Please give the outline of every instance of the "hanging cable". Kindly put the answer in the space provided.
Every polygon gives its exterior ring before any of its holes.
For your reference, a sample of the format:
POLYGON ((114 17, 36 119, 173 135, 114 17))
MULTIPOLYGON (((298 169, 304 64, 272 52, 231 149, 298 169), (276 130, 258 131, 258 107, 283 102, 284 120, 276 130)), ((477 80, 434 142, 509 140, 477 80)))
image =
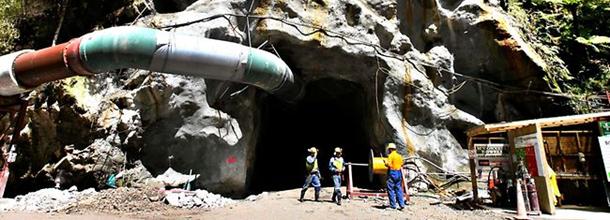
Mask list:
MULTIPOLYGON (((356 39, 350 39, 351 36, 325 29, 315 25, 289 21, 284 18, 280 18, 271 16, 241 15, 228 13, 226 14, 219 14, 187 22, 162 26, 158 28, 163 29, 181 27, 201 22, 205 22, 216 19, 221 18, 229 20, 228 17, 242 17, 255 18, 263 20, 267 19, 277 21, 293 27, 302 35, 309 36, 318 33, 324 34, 326 36, 340 39, 350 45, 356 45, 367 46, 373 48, 378 56, 396 59, 404 62, 408 62, 414 66, 419 65, 438 69, 437 70, 452 74, 456 76, 478 82, 491 89, 508 94, 530 93, 544 96, 565 98, 572 99, 578 99, 583 98, 580 96, 551 92, 527 89, 512 86, 504 85, 485 79, 455 72, 420 60, 402 56, 392 52, 376 44, 366 42, 356 39), (307 32, 302 31, 299 27, 304 27, 314 29, 313 31, 307 32)), ((415 68, 418 72, 423 73, 423 71, 415 68)))

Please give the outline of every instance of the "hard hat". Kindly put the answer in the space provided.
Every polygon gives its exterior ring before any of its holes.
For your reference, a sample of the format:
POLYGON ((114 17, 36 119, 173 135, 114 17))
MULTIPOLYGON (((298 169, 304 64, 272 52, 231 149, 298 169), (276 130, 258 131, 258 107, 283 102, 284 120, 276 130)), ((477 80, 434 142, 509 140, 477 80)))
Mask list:
POLYGON ((337 146, 334 150, 335 153, 342 153, 342 148, 338 147, 337 146))
POLYGON ((308 152, 312 153, 316 153, 318 151, 317 148, 313 147, 312 147, 308 149, 308 152))
POLYGON ((396 150, 396 145, 393 143, 388 143, 386 148, 387 150, 392 149, 396 150))

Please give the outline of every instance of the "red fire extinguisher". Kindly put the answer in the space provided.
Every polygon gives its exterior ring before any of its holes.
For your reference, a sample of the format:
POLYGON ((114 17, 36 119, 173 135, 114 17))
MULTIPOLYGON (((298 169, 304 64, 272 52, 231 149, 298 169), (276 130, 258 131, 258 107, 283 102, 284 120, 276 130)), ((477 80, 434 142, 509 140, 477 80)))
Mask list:
POLYGON ((531 211, 538 213, 540 213, 540 210, 538 197, 535 183, 533 178, 530 178, 527 184, 527 188, 529 201, 530 203, 531 211))

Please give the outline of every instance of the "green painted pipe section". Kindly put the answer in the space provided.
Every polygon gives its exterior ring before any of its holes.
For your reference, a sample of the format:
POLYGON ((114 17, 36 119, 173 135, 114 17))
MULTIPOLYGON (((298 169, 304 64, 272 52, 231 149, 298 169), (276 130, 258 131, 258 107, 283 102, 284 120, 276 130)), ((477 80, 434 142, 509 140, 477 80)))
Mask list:
POLYGON ((85 39, 90 38, 90 40, 86 40, 81 43, 79 50, 82 61, 89 70, 93 72, 103 72, 128 67, 145 69, 150 66, 152 58, 157 46, 157 34, 158 30, 148 28, 132 27, 127 28, 116 28, 99 31, 90 35, 85 35, 85 39))
POLYGON ((283 99, 298 99, 301 94, 301 85, 295 82, 294 76, 284 61, 269 52, 230 42, 185 35, 153 29, 140 27, 116 27, 84 35, 78 49, 83 66, 92 73, 104 72, 124 68, 137 68, 166 73, 195 76, 212 79, 233 81, 253 85, 284 97, 283 99))
MULTIPOLYGON (((275 56, 265 51, 251 49, 249 51, 246 72, 245 70, 244 76, 244 80, 252 83, 259 86, 276 85, 282 85, 284 80, 290 80, 284 78, 286 73, 287 66, 281 62, 277 63, 281 60, 275 56)), ((267 88, 274 90, 279 88, 267 88)))

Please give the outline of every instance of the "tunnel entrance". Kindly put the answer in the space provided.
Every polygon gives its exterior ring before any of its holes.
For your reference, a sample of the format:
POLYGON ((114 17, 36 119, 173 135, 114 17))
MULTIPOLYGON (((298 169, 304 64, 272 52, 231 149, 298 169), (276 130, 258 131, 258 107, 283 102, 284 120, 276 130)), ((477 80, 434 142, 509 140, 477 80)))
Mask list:
MULTIPOLYGON (((332 186, 332 182, 328 168, 328 162, 336 146, 344 149, 344 161, 363 163, 368 161, 370 147, 367 134, 368 130, 366 125, 367 111, 365 91, 359 84, 343 80, 331 79, 321 79, 307 84, 305 97, 296 104, 288 104, 270 96, 262 108, 260 137, 257 147, 250 188, 254 192, 292 189, 301 187, 304 181, 305 173, 305 158, 308 154, 306 149, 315 145, 320 151, 318 155, 318 161, 322 176, 322 186, 332 186)), ((354 169, 355 185, 360 187, 368 185, 368 169, 354 169)))

